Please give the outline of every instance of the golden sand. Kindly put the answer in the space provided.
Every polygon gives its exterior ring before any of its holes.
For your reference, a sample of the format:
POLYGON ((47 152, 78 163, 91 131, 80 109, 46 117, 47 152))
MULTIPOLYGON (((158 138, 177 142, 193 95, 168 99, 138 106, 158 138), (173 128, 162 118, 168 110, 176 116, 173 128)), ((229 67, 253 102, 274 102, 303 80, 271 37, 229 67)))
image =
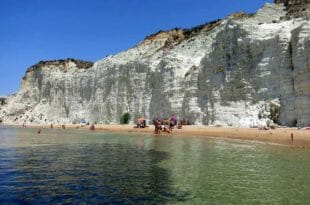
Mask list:
MULTIPOLYGON (((173 129, 172 133, 168 134, 169 133, 162 132, 158 135, 166 135, 193 137, 197 136, 204 137, 221 137, 237 139, 248 140, 253 140, 260 141, 268 143, 274 143, 293 146, 305 148, 310 148, 310 130, 305 130, 294 128, 281 128, 266 130, 260 130, 257 128, 238 128, 220 127, 198 126, 183 126, 183 129, 173 129)), ((154 134, 154 126, 152 125, 146 128, 134 128, 134 125, 95 125, 95 131, 121 132, 144 133, 150 134, 154 134)), ((91 126, 86 126, 74 125, 70 124, 65 127, 71 129, 89 129, 91 126)), ((27 127, 50 128, 50 125, 27 125, 27 127)), ((53 128, 61 128, 61 125, 54 125, 53 128)))

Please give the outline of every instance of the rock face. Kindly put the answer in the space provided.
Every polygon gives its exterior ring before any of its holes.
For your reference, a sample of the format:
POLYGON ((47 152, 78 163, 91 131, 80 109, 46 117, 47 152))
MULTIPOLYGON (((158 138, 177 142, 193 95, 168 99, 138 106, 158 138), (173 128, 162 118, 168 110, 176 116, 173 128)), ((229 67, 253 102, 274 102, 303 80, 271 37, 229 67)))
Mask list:
POLYGON ((0 107, 0 117, 6 122, 25 123, 69 123, 78 122, 82 119, 92 122, 103 123, 119 123, 122 113, 129 112, 135 117, 144 116, 149 119, 174 115, 180 118, 184 118, 195 124, 250 127, 275 123, 288 126, 310 126, 310 120, 310 26, 307 9, 300 12, 292 11, 292 1, 277 0, 275 4, 267 4, 254 15, 248 15, 241 13, 232 15, 227 18, 189 29, 175 29, 168 31, 161 31, 147 37, 135 47, 113 56, 109 56, 94 63, 72 60, 40 62, 28 69, 22 81, 21 88, 16 94, 7 97, 0 107))
POLYGON ((286 6, 287 13, 286 17, 305 17, 309 19, 309 0, 275 0, 275 3, 280 4, 284 4, 285 8, 286 6))

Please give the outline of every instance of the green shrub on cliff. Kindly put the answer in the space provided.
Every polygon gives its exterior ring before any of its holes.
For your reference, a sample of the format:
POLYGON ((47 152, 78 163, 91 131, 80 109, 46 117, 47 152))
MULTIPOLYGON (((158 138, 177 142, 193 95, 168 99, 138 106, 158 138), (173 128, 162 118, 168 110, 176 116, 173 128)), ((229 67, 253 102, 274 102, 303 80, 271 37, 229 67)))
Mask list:
POLYGON ((120 119, 120 124, 128 124, 131 117, 130 113, 124 113, 120 119))

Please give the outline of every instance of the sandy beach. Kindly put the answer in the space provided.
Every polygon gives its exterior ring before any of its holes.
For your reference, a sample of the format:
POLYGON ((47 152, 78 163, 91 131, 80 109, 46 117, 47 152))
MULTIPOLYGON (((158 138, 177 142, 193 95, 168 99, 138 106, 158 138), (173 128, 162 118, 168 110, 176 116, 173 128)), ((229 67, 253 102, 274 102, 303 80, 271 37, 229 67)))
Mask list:
MULTIPOLYGON (((240 128, 220 127, 198 126, 193 125, 191 126, 185 126, 181 129, 173 129, 172 133, 168 134, 169 133, 162 132, 157 135, 174 136, 199 137, 219 137, 235 139, 250 140, 259 141, 269 143, 273 143, 297 147, 304 148, 310 148, 310 130, 305 130, 294 128, 281 128, 266 130, 260 130, 257 128, 240 128), (291 134, 293 134, 293 141, 291 138, 291 134)), ((95 125, 95 131, 121 132, 125 132, 145 134, 154 134, 154 126, 152 125, 146 128, 134 128, 134 125, 95 125)), ((69 125, 65 125, 67 129, 78 129, 89 130, 90 126, 86 126, 76 125, 71 124, 69 125)), ((50 128, 50 125, 27 125, 28 128, 50 128)), ((62 125, 53 125, 53 128, 60 129, 62 125)))

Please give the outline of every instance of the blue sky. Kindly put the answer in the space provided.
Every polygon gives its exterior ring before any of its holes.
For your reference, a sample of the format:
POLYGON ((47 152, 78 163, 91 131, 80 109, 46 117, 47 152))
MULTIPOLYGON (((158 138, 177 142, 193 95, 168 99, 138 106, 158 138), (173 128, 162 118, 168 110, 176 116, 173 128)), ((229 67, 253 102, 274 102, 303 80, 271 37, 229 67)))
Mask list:
POLYGON ((114 54, 134 46, 146 36, 159 30, 165 30, 177 27, 188 28, 223 17, 238 11, 255 12, 267 2, 272 2, 272 0, 169 0, 0 0, 0 95, 6 95, 14 92, 19 89, 20 82, 27 68, 41 60, 72 58, 94 61, 98 60, 110 54, 114 54))

